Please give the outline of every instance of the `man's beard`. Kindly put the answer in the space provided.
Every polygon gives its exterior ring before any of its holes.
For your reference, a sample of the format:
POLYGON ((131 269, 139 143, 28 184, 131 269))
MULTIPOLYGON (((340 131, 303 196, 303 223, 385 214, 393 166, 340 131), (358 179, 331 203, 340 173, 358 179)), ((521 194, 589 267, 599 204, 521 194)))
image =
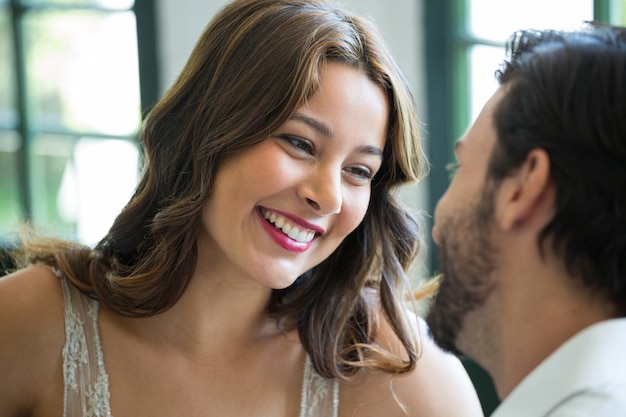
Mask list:
POLYGON ((457 344, 459 335, 463 328, 466 315, 484 304, 493 288, 492 276, 496 251, 491 241, 493 219, 495 187, 491 184, 487 184, 478 203, 466 211, 455 214, 438 226, 440 239, 439 254, 440 265, 443 277, 437 296, 426 318, 434 341, 443 349, 458 355, 463 353, 457 344))

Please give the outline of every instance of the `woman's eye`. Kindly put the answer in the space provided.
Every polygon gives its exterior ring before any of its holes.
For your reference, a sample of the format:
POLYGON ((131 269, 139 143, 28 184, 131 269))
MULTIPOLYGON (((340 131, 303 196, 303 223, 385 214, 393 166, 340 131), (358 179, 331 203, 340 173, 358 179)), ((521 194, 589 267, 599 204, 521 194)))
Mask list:
POLYGON ((351 174, 361 179, 369 180, 373 178, 372 172, 369 168, 362 166, 350 166, 352 167, 347 167, 346 170, 351 174))
POLYGON ((307 140, 300 138, 292 136, 282 136, 282 139, 288 142, 292 147, 301 152, 307 153, 312 155, 314 152, 314 148, 311 142, 307 140))

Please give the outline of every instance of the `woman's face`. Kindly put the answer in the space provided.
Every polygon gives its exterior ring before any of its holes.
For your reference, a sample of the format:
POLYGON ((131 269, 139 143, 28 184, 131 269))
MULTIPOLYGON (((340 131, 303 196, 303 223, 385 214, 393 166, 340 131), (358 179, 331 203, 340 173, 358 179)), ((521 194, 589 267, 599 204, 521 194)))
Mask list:
POLYGON ((372 178, 381 166, 388 121, 388 104, 385 92, 360 71, 338 63, 328 63, 320 72, 321 83, 318 91, 266 140, 226 160, 216 174, 215 187, 203 210, 198 246, 199 270, 253 281, 266 287, 278 289, 287 287, 299 276, 327 258, 363 219, 369 203, 372 178))

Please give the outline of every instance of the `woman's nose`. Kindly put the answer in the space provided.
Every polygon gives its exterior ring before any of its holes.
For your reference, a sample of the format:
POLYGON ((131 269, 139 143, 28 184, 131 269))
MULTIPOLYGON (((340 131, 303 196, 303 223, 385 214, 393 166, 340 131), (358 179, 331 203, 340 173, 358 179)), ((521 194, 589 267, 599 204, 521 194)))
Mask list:
POLYGON ((336 214, 341 212, 343 201, 341 182, 341 169, 318 168, 305 179, 299 188, 299 192, 300 196, 312 210, 321 215, 332 214, 336 214))

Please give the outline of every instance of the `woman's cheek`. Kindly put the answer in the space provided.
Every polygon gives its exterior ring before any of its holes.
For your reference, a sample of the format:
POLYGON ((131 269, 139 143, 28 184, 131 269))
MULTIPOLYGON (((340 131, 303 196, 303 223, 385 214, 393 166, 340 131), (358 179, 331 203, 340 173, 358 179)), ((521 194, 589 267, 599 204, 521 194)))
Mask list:
POLYGON ((349 200, 352 204, 348 203, 345 199, 340 215, 345 213, 346 217, 346 226, 349 230, 346 235, 356 229, 363 220, 369 207, 371 192, 368 190, 354 193, 349 200))

